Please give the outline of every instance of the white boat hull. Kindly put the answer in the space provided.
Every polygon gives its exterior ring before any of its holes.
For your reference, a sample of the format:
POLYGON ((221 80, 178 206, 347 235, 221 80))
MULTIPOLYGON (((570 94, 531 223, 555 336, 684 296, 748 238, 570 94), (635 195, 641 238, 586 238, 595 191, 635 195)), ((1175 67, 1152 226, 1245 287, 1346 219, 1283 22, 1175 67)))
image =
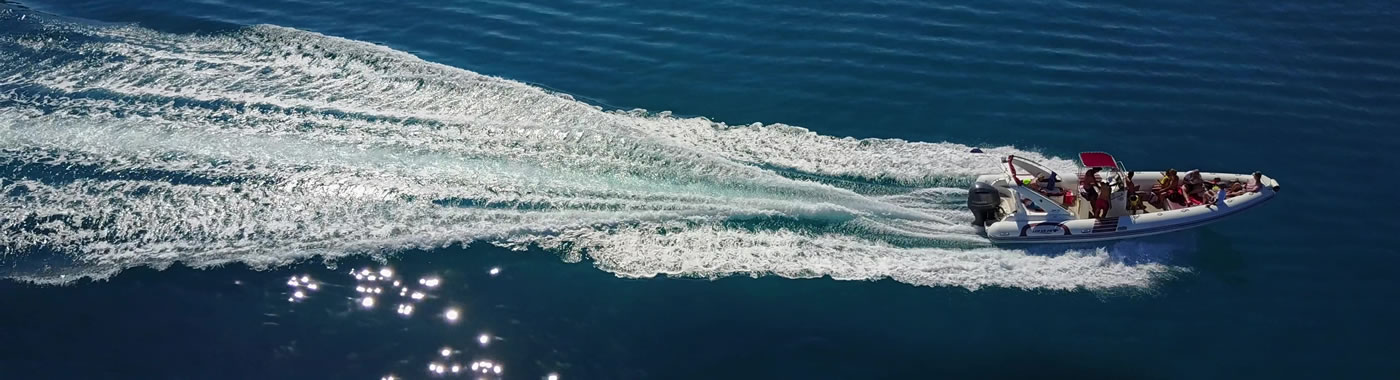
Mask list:
POLYGON ((1199 227, 1248 210, 1275 197, 1280 187, 1277 181, 1261 174, 1198 173, 1202 181, 1218 180, 1222 183, 1251 183, 1247 190, 1218 201, 1213 193, 1207 196, 1217 203, 1187 207, 1163 199, 1154 205, 1144 201, 1138 211, 1130 210, 1128 202, 1130 185, 1144 197, 1152 196, 1146 192, 1159 182, 1166 172, 1138 172, 1129 180, 1121 164, 1105 153, 1081 153, 1081 159, 1089 169, 1077 176, 1060 177, 1053 171, 1038 164, 1011 156, 1005 159, 1005 175, 986 175, 979 177, 969 193, 969 208, 974 214, 973 224, 980 227, 985 237, 996 244, 1063 243, 1091 242, 1133 238, 1173 232, 1199 227), (1095 187, 1108 186, 1112 190, 1101 190, 1100 201, 1107 200, 1102 211, 1107 217, 1093 218, 1095 204, 1082 199, 1087 192, 1079 184, 1092 174, 1095 187))
POLYGON ((986 226, 984 231, 987 238, 997 244, 1038 243, 1070 243, 1103 241, 1141 237, 1178 231, 1199 227, 1239 213, 1272 199, 1276 194, 1277 183, 1270 180, 1275 186, 1263 188, 1259 192, 1247 193, 1226 199, 1222 205, 1203 205, 1131 215, 1125 215, 1100 219, 1037 220, 1032 218, 1009 218, 986 226))

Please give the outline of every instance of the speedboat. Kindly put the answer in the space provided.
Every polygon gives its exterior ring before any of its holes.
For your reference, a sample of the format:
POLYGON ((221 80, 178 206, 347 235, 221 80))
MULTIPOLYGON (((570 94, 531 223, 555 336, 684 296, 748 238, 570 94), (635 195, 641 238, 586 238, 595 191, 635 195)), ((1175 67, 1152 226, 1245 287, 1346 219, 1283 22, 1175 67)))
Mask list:
POLYGON ((1104 152, 1086 152, 1079 155, 1083 167, 1077 175, 1060 178, 1060 174, 1040 164, 1015 156, 1002 157, 1002 174, 980 176, 968 192, 968 206, 974 215, 973 224, 994 244, 1091 242, 1132 238, 1190 229, 1211 223, 1259 205, 1275 197, 1281 188, 1277 181, 1260 173, 1242 174, 1191 172, 1183 177, 1196 179, 1209 189, 1218 178, 1225 194, 1211 193, 1207 196, 1194 198, 1178 195, 1188 193, 1181 188, 1167 189, 1155 187, 1168 172, 1128 172, 1122 163, 1104 152), (1246 187, 1230 192, 1229 187, 1235 181, 1246 187), (1099 202, 1096 210, 1093 199, 1107 197, 1108 203, 1099 202))

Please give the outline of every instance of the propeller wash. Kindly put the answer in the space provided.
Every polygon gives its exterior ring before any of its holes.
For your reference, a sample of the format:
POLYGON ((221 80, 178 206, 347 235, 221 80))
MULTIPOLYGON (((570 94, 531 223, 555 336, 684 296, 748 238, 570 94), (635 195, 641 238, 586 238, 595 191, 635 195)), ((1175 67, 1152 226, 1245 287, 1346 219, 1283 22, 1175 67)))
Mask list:
POLYGON ((711 278, 738 275, 854 280, 891 279, 915 285, 1068 289, 1143 287, 1174 268, 1156 263, 1128 264, 1114 258, 1110 247, 1043 255, 993 247, 971 227, 963 189, 978 175, 999 171, 995 157, 1013 154, 1072 171, 1073 163, 1007 147, 972 155, 960 144, 830 137, 782 124, 731 126, 706 120, 635 111, 609 111, 537 87, 433 63, 380 46, 276 26, 254 26, 215 35, 168 34, 133 26, 94 26, 8 11, 0 14, 0 272, 0 277, 44 283, 106 277, 135 266, 165 267, 176 262, 202 267, 238 262, 264 269, 318 256, 373 255, 482 242, 518 249, 539 247, 624 277, 646 277, 660 274, 711 278))

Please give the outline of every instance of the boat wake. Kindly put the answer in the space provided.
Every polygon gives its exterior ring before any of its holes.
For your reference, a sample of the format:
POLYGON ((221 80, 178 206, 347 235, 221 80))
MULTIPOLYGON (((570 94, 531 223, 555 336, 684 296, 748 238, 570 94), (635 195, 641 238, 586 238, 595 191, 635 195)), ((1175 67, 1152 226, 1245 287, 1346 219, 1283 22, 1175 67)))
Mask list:
POLYGON ((996 172, 995 155, 1014 153, 1068 169, 1072 163, 1006 147, 971 155, 966 145, 831 137, 780 124, 731 126, 706 120, 635 111, 609 111, 529 85, 428 62, 389 48, 275 26, 255 26, 217 35, 168 34, 133 26, 99 26, 56 21, 10 10, 0 17, 0 277, 46 283, 105 277, 135 266, 164 267, 177 262, 199 267, 238 262, 261 268, 284 265, 319 255, 330 258, 481 242, 516 248, 542 247, 624 277, 766 275, 864 280, 886 278, 917 285, 1083 289, 1143 287, 1173 268, 1156 262, 1132 263, 1116 258, 1111 247, 1042 254, 991 247, 969 227, 961 190, 978 174, 996 172))

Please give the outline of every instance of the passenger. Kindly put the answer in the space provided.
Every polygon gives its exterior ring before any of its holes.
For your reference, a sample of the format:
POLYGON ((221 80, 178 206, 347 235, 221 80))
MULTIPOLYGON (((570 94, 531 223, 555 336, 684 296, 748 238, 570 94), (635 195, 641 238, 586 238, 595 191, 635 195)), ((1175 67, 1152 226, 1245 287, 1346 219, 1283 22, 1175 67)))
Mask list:
POLYGON ((1224 206, 1224 202, 1228 195, 1228 192, 1221 179, 1217 177, 1206 184, 1208 190, 1206 195, 1207 199, 1215 200, 1211 203, 1207 203, 1207 207, 1213 205, 1220 206, 1224 206))
POLYGON ((1127 208, 1131 215, 1137 215, 1139 211, 1146 212, 1146 207, 1142 199, 1143 195, 1136 193, 1129 193, 1128 198, 1128 204, 1127 208))
POLYGON ((1026 208, 1027 210, 1035 212, 1045 212, 1045 210, 1032 202, 1032 200, 1028 198, 1023 198, 1022 203, 1026 208))
POLYGON ((1091 181, 1097 181, 1097 173, 1103 169, 1095 167, 1096 168, 1091 168, 1087 170, 1084 174, 1085 178, 1083 182, 1087 183, 1091 181))
POLYGON ((1262 181, 1262 173, 1257 171, 1252 174, 1252 180, 1251 178, 1244 188, 1245 192, 1254 193, 1260 192, 1263 186, 1262 181))
POLYGON ((1097 189, 1094 185, 1097 181, 1097 173, 1101 168, 1090 168, 1085 173, 1080 183, 1083 195, 1081 198, 1092 203, 1097 200, 1097 196, 1098 194, 1097 189))
POLYGON ((1091 212, 1094 218, 1105 218, 1107 217, 1111 207, 1111 196, 1112 192, 1110 183, 1097 181, 1093 186, 1097 187, 1096 191, 1098 195, 1096 199, 1093 203, 1093 209, 1091 212))
POLYGON ((1047 196, 1057 196, 1062 195, 1062 191, 1057 184, 1059 180, 1056 172, 1051 172, 1048 177, 1044 175, 1038 176, 1038 182, 1043 183, 1039 189, 1041 193, 1047 196))
POLYGON ((1225 202, 1228 197, 1228 190, 1224 187, 1219 178, 1214 179, 1214 193, 1215 205, 1221 207, 1227 206, 1225 202))
POLYGON ((1128 171, 1125 185, 1128 192, 1128 194, 1136 194, 1140 191, 1140 187, 1132 181, 1135 173, 1134 171, 1128 171))
POLYGON ((1163 195, 1178 192, 1181 185, 1180 177, 1179 178, 1175 169, 1168 169, 1158 181, 1156 187, 1154 190, 1163 195))
POLYGON ((1168 169, 1159 180, 1153 191, 1163 202, 1163 210, 1171 210, 1170 204, 1173 202, 1181 204, 1185 204, 1185 200, 1180 191, 1181 185, 1181 181, 1175 169, 1168 169))
POLYGON ((1245 186, 1240 182, 1236 180, 1232 180, 1229 185, 1228 190, 1228 197, 1234 197, 1245 193, 1245 186))
POLYGON ((1184 186, 1184 191, 1187 198, 1191 205, 1206 204, 1206 188, 1204 180, 1198 170, 1192 170, 1183 178, 1184 186))
POLYGON ((1202 182, 1204 182, 1200 173, 1199 169, 1194 169, 1189 171, 1182 179, 1187 182, 1194 180, 1199 180, 1202 182))

